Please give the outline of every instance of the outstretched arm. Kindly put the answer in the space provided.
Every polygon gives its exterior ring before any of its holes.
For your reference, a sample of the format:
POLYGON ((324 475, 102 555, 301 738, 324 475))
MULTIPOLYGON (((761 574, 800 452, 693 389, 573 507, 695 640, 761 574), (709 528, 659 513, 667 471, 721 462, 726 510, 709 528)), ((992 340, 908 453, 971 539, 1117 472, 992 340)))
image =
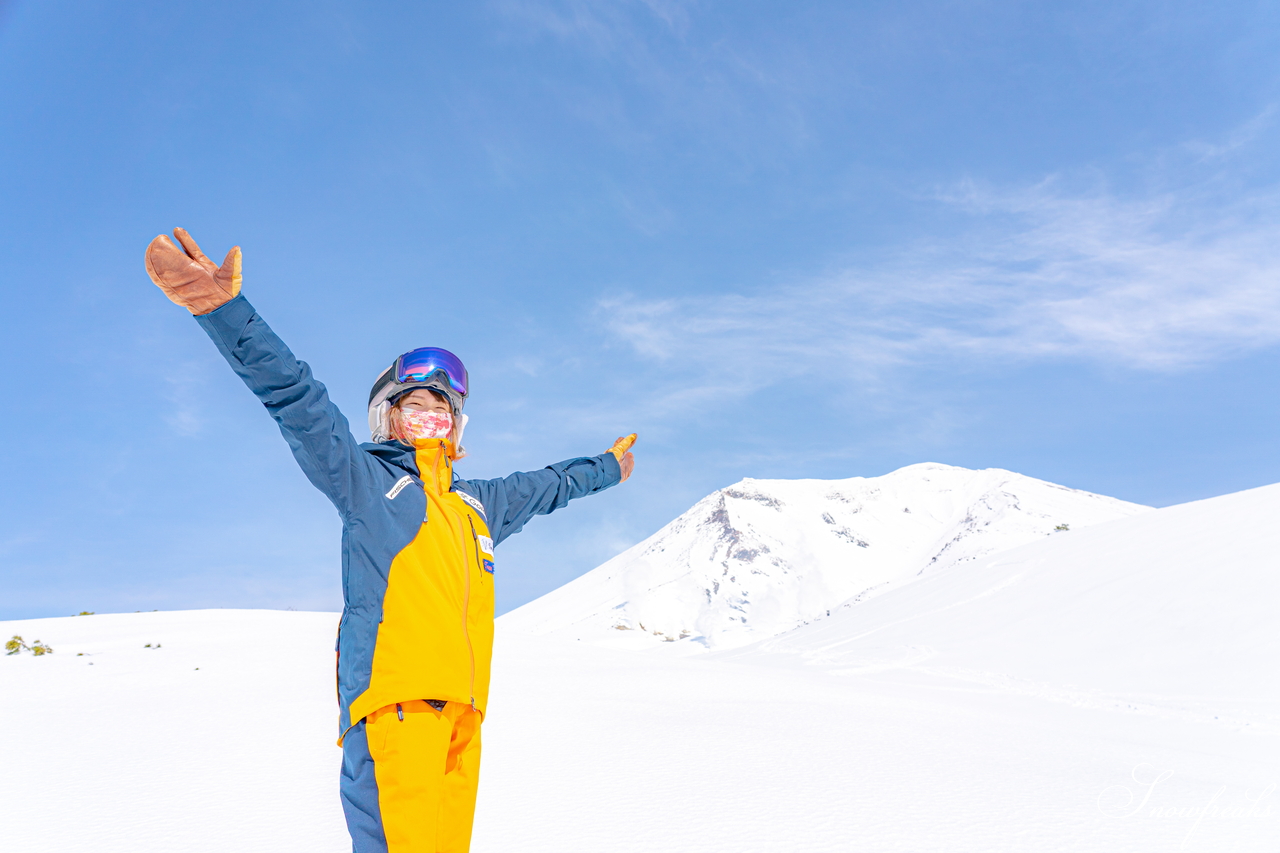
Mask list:
POLYGON ((241 255, 239 247, 233 248, 220 268, 212 264, 184 229, 174 229, 183 250, 161 235, 149 245, 145 259, 148 274, 171 300, 189 309, 231 366, 274 418, 307 478, 329 498, 344 516, 351 510, 353 498, 362 492, 354 481, 365 473, 359 464, 365 456, 351 434, 347 420, 330 400, 324 385, 314 378, 307 363, 297 360, 285 344, 256 313, 251 304, 239 294, 241 278, 241 255))
POLYGON ((633 435, 618 439, 610 450, 596 457, 570 459, 533 472, 518 472, 503 478, 464 481, 485 507, 490 533, 496 545, 520 530, 527 521, 537 514, 547 514, 566 505, 570 500, 602 491, 627 479, 634 468, 634 457, 628 450, 637 438, 633 435))

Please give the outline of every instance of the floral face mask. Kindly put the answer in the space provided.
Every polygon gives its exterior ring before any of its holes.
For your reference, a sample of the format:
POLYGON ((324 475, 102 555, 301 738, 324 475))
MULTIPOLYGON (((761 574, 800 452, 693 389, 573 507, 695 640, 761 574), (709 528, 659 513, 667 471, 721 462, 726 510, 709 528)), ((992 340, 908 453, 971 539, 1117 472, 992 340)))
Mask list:
POLYGON ((399 416, 399 437, 411 442, 420 439, 441 439, 448 438, 453 426, 453 418, 450 413, 432 412, 402 409, 399 416))

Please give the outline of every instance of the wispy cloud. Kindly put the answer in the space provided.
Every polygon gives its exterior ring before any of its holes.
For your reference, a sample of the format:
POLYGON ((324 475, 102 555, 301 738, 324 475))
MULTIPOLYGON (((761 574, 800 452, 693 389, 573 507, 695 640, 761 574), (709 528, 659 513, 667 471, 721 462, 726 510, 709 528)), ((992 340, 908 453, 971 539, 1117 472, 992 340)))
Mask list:
POLYGON ((176 363, 174 372, 163 376, 164 386, 164 395, 167 405, 163 415, 164 422, 177 435, 184 438, 195 438, 203 432, 206 418, 201 401, 199 386, 191 381, 191 377, 207 371, 203 370, 204 364, 190 361, 176 363))
POLYGON ((814 69, 811 58, 791 45, 772 46, 761 56, 752 55, 708 22, 708 16, 694 17, 698 4, 684 0, 497 0, 492 7, 504 25, 504 35, 518 42, 550 42, 569 53, 590 59, 601 84, 586 88, 577 81, 557 83, 546 77, 542 84, 558 92, 566 114, 606 135, 612 144, 634 153, 653 149, 674 138, 745 168, 773 158, 773 150, 804 148, 813 136, 803 105, 814 93, 804 94, 815 82, 848 76, 830 68, 814 69))
POLYGON ((1127 199, 1103 190, 1072 194, 1051 179, 1029 189, 1001 190, 966 182, 936 196, 939 203, 970 213, 976 226, 963 237, 912 245, 887 262, 848 266, 773 288, 718 295, 660 299, 632 295, 602 299, 598 310, 611 334, 647 359, 700 375, 703 389, 726 391, 760 386, 762 370, 831 372, 843 381, 875 382, 887 368, 944 359, 1068 359, 1104 362, 1136 370, 1176 370, 1280 344, 1280 223, 1274 189, 1224 203, 1213 202, 1205 188, 1127 199))
POLYGON ((1275 106, 1271 105, 1262 110, 1259 114, 1235 129, 1224 138, 1216 141, 1192 140, 1184 146, 1185 150, 1195 156, 1200 163, 1227 157, 1256 141, 1267 131, 1274 128, 1277 110, 1275 106))
POLYGON ((631 0, 627 2, 601 2, 597 0, 561 0, 552 3, 541 0, 500 0, 493 4, 499 14, 537 34, 544 34, 606 54, 622 54, 625 59, 636 50, 643 41, 638 35, 638 22, 658 22, 672 34, 681 35, 687 31, 690 22, 689 3, 681 0, 631 0))

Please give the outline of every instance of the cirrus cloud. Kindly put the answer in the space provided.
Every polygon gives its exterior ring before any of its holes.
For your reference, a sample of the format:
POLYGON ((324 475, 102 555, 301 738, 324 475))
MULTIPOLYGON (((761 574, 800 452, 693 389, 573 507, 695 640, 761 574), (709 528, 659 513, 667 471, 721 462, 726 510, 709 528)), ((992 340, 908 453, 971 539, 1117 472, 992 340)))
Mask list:
POLYGON ((814 374, 836 368, 842 379, 873 383, 885 368, 953 359, 1065 359, 1106 363, 1136 370, 1170 372, 1280 344, 1280 223, 1274 190, 1222 203, 1208 197, 1208 189, 1169 192, 1131 201, 1103 191, 1070 194, 1052 179, 1034 187, 1008 192, 966 182, 936 196, 939 202, 972 215, 977 226, 961 237, 917 243, 878 263, 845 266, 778 286, 726 294, 654 299, 632 294, 600 301, 600 314, 611 334, 643 356, 701 374, 704 384, 724 388, 758 386, 761 363, 798 365, 814 374))

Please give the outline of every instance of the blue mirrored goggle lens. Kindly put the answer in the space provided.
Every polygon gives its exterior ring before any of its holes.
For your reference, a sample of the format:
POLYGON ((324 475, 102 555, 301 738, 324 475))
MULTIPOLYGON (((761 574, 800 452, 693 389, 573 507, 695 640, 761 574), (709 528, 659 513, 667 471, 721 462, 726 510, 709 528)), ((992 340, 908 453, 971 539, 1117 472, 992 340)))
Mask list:
POLYGON ((467 373, 460 359, 449 351, 439 348, 427 347, 414 350, 399 357, 396 367, 396 380, 400 383, 425 381, 437 372, 444 371, 450 386, 461 395, 467 396, 467 373))

